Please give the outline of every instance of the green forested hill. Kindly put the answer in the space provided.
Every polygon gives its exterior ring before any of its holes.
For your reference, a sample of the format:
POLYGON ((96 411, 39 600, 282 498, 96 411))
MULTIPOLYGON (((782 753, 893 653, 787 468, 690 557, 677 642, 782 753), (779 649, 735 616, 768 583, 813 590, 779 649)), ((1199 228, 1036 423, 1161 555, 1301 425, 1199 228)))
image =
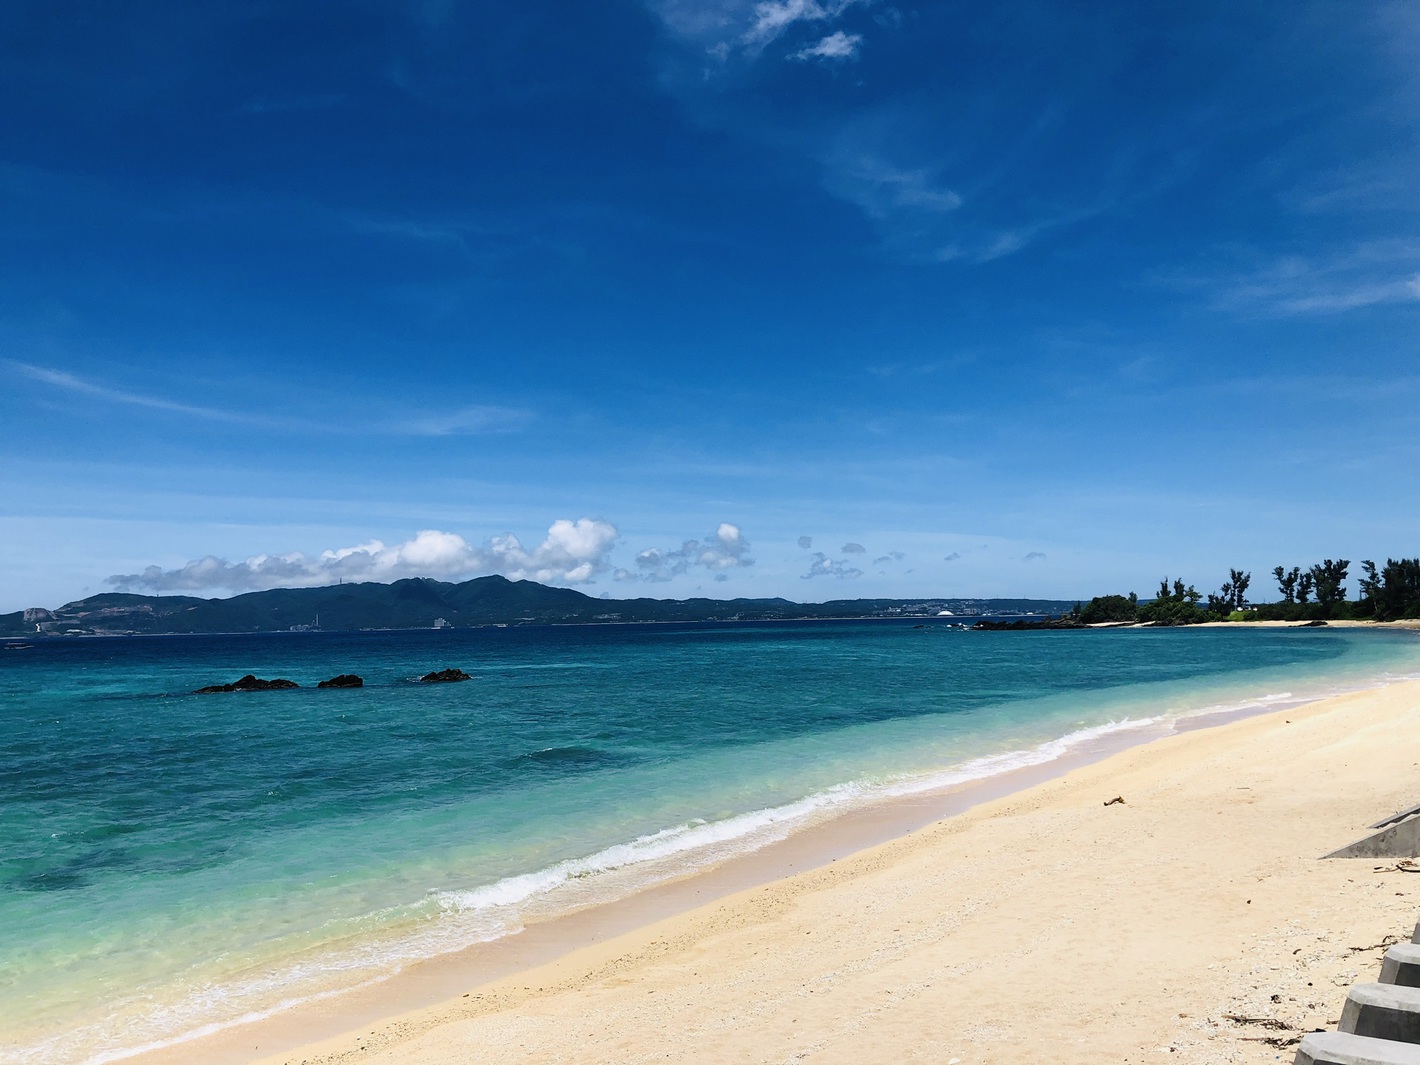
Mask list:
POLYGON ((257 591, 224 599, 103 593, 50 610, 34 609, 0 616, 0 635, 88 633, 193 633, 281 631, 304 625, 329 630, 433 627, 439 618, 452 627, 493 624, 643 622, 914 616, 932 616, 943 610, 986 613, 1019 611, 1060 612, 1073 604, 1047 600, 885 600, 838 600, 820 604, 797 604, 782 598, 721 600, 709 599, 667 600, 648 598, 618 600, 595 598, 575 590, 490 575, 455 584, 417 577, 388 584, 362 583, 315 588, 257 591))

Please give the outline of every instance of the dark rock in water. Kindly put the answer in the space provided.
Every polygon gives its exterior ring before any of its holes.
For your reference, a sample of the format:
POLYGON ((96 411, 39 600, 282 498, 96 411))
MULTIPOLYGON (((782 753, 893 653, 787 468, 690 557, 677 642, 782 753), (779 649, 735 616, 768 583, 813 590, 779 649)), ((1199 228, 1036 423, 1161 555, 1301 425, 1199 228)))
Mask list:
POLYGON ((221 693, 239 691, 262 691, 295 689, 299 687, 297 683, 281 678, 266 680, 249 674, 232 683, 208 686, 197 689, 194 693, 199 694, 221 693))
POLYGON ((460 669, 452 668, 442 670, 429 673, 420 678, 421 683, 436 683, 462 681, 471 679, 470 675, 460 669))
POLYGON ((323 689, 328 688, 358 688, 363 686, 363 681, 360 676, 353 674, 342 674, 330 679, 319 682, 316 687, 323 689))
POLYGON ((1327 621, 1317 619, 1319 620, 1312 620, 1299 627, 1324 627, 1328 625, 1327 621))
POLYGON ((1069 615, 1056 618, 1042 618, 1034 620, 1021 619, 1008 622, 987 620, 980 620, 972 627, 977 630, 994 631, 1026 631, 1085 628, 1084 624, 1069 615))

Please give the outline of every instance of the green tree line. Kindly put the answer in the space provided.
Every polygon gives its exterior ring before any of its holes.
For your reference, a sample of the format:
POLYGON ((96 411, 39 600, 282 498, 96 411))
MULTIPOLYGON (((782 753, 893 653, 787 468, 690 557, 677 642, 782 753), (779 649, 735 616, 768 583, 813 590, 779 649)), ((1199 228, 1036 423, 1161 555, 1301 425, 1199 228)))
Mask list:
POLYGON ((1216 621, 1248 621, 1265 620, 1316 621, 1349 619, 1385 621, 1420 617, 1420 558, 1388 559, 1382 568, 1369 559, 1360 563, 1362 574, 1358 581, 1358 599, 1348 600, 1346 583, 1350 572, 1350 559, 1326 559, 1307 568, 1276 566, 1272 572, 1281 601, 1256 604, 1247 599, 1252 580, 1252 573, 1233 568, 1217 592, 1204 595, 1180 579, 1164 578, 1153 600, 1140 600, 1137 594, 1096 596, 1087 604, 1077 604, 1072 616, 1082 624, 1125 622, 1179 625, 1216 621))

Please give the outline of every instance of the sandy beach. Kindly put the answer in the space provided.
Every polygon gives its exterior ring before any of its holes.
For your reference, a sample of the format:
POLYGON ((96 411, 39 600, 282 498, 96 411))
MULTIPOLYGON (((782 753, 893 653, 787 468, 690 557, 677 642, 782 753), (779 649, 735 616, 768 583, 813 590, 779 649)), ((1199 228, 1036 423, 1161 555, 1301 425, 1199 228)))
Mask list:
MULTIPOLYGON (((1375 860, 1318 860, 1319 856, 1364 835, 1368 824, 1420 800, 1420 682, 1407 682, 1172 736, 1126 750, 826 864, 694 906, 694 885, 658 908, 690 907, 662 918, 650 901, 635 926, 526 969, 542 955, 559 955, 556 937, 532 951, 538 929, 511 938, 500 955, 483 952, 442 960, 420 990, 404 976, 366 991, 358 1004, 338 998, 132 1060, 322 1063, 675 1062, 1078 1062, 1171 1060, 1202 1063, 1290 1061, 1298 1033, 1334 1026, 1349 983, 1375 977, 1385 945, 1408 935, 1420 912, 1420 876, 1375 860), (435 989, 441 1001, 394 1013, 435 989)), ((634 898, 622 922, 636 924, 634 898)))

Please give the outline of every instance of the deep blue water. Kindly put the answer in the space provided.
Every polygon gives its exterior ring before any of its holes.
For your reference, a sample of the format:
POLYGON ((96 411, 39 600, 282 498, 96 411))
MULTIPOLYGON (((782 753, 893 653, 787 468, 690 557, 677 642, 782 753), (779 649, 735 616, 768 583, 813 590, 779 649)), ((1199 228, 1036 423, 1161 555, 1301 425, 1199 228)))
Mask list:
POLYGON ((566 627, 339 634, 50 640, 0 654, 0 1032, 0 1060, 86 1061, 390 971, 404 960, 514 931, 524 922, 705 864, 897 787, 1017 764, 1045 743, 1120 721, 1282 696, 1301 697, 1420 671, 1420 642, 1411 633, 1250 628, 977 633, 932 622, 566 627), (299 691, 194 695, 192 689, 249 673, 298 681, 299 691), (413 678, 446 665, 466 669, 472 681, 421 686, 413 678), (315 682, 346 671, 365 677, 360 690, 315 690, 315 682))

